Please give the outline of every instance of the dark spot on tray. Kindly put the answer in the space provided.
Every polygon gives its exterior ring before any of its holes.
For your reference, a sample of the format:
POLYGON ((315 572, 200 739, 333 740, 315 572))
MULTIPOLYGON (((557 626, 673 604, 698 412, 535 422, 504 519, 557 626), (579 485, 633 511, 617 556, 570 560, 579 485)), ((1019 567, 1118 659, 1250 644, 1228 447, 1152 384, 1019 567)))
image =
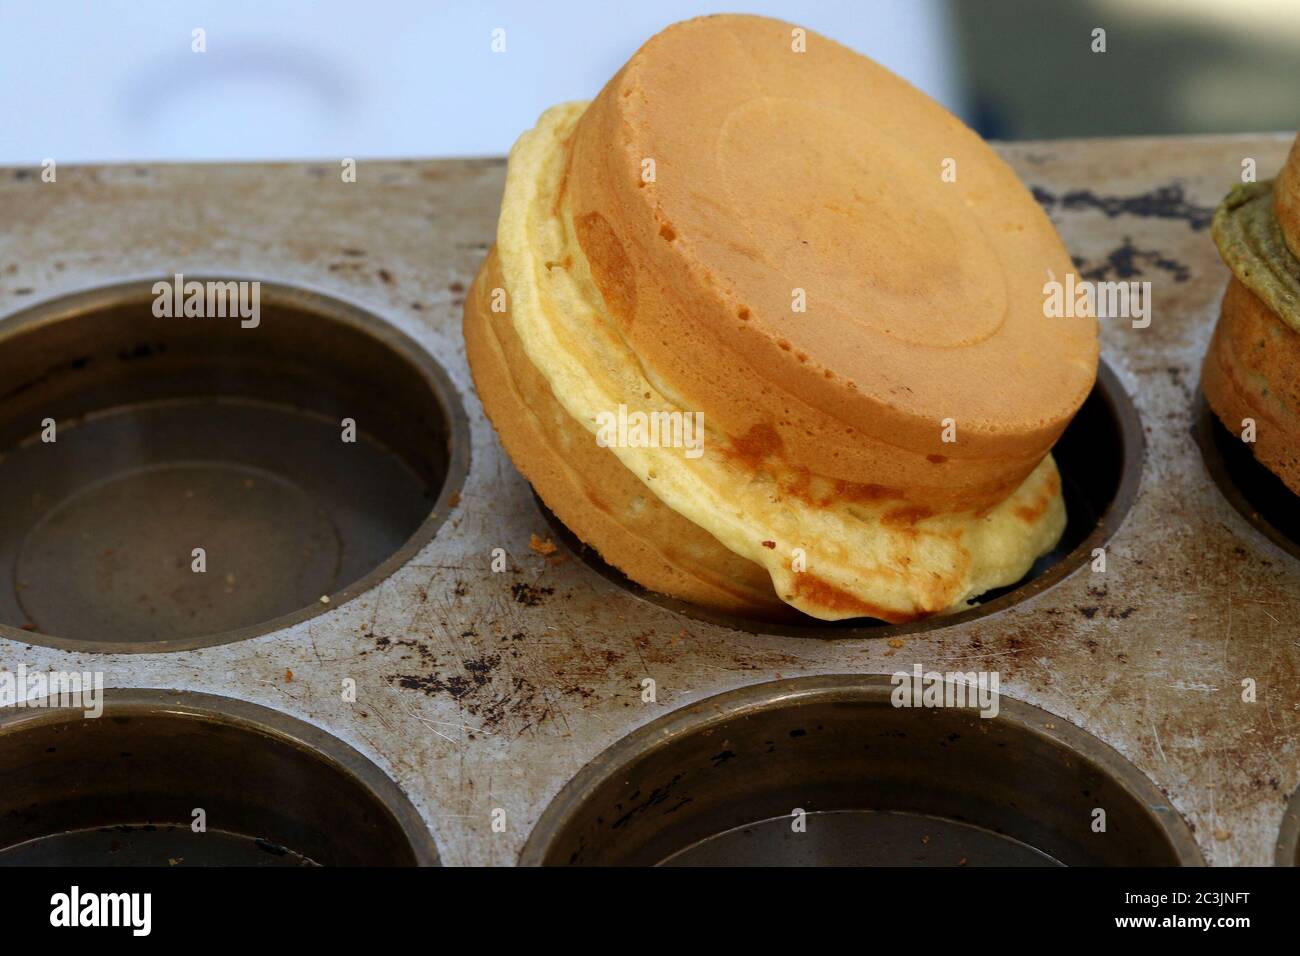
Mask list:
MULTIPOLYGON (((465 729, 472 739, 474 730, 494 731, 508 715, 520 718, 522 725, 514 731, 519 734, 552 716, 549 702, 539 694, 538 688, 526 677, 511 675, 502 680, 500 655, 492 655, 461 661, 466 674, 446 675, 436 671, 424 674, 397 674, 386 677, 388 683, 405 689, 418 690, 429 696, 447 695, 457 702, 464 713, 477 719, 479 727, 465 729)), ((590 695, 592 691, 574 685, 563 692, 590 695)))
POLYGON ((255 841, 256 846, 263 851, 269 854, 282 857, 287 855, 288 851, 285 847, 279 845, 271 842, 263 838, 257 838, 255 841))
POLYGON ((390 677, 389 682, 405 689, 421 691, 427 695, 432 696, 445 693, 457 700, 469 693, 473 686, 469 679, 459 674, 446 679, 436 674, 418 675, 401 674, 390 677))
MULTIPOLYGON (((376 648, 380 650, 391 648, 404 648, 413 651, 427 664, 437 663, 437 654, 429 645, 422 641, 410 638, 394 639, 385 636, 371 635, 375 640, 376 648)), ((402 659, 410 659, 410 654, 405 654, 402 659)))
POLYGON ((140 343, 129 349, 125 349, 117 353, 117 359, 124 361, 132 361, 153 356, 156 352, 160 352, 166 349, 162 346, 155 346, 148 343, 140 343))
POLYGON ((474 676, 475 680, 486 679, 485 675, 489 673, 499 665, 501 660, 499 655, 488 655, 483 657, 464 661, 462 666, 474 676))
POLYGON ((448 286, 449 290, 455 293, 461 293, 465 291, 465 285, 459 281, 453 281, 448 286))
POLYGON ((554 588, 548 587, 540 587, 523 583, 516 583, 511 585, 511 590, 516 602, 528 607, 535 607, 541 605, 546 597, 554 593, 554 588))
POLYGON ((710 758, 716 768, 717 767, 736 757, 736 753, 728 748, 715 755, 710 758))
POLYGON ((1057 209, 1071 210, 1097 209, 1111 219, 1121 215, 1179 220, 1185 221, 1196 232, 1209 227, 1214 211, 1213 207, 1201 206, 1186 200, 1182 184, 1174 183, 1139 194, 1130 196, 1100 196, 1089 190, 1073 190, 1057 196, 1043 187, 1035 186, 1032 190, 1034 197, 1047 212, 1057 209))
POLYGON ((394 280, 392 274, 387 269, 381 268, 377 270, 377 274, 384 284, 393 284, 394 280))
MULTIPOLYGON (((666 801, 670 796, 674 786, 682 779, 684 773, 679 772, 663 787, 654 789, 643 801, 625 812, 611 824, 611 829, 618 829, 624 826, 635 816, 645 812, 653 807, 666 801)), ((622 809, 622 805, 618 805, 616 809, 622 809)))
POLYGON ((1094 281, 1103 281, 1111 278, 1126 279, 1146 274, 1142 267, 1158 269, 1172 275, 1176 283, 1186 282, 1191 275, 1189 266, 1176 260, 1166 257, 1156 250, 1140 250, 1133 245, 1131 238, 1126 236, 1123 243, 1108 253, 1105 262, 1081 270, 1081 278, 1094 281))
POLYGON ((1099 609, 1097 606, 1078 607, 1078 612, 1088 619, 1093 619, 1097 613, 1099 609))

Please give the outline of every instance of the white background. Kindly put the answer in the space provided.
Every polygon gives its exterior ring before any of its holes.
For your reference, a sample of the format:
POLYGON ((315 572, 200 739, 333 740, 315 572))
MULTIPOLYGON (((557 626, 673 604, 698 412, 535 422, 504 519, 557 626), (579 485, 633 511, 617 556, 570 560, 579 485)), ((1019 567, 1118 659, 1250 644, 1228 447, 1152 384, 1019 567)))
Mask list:
MULTIPOLYGON (((645 39, 672 21, 738 6, 704 0, 499 0, 218 0, 0 0, 0 164, 37 165, 47 156, 59 162, 396 157, 499 154, 551 104, 591 97, 645 39), (206 29, 207 53, 191 53, 191 30, 206 29), (506 29, 506 53, 491 52, 491 32, 506 29)), ((744 0, 745 11, 777 16, 824 33, 876 59, 959 113, 963 110, 944 4, 938 0, 744 0)))

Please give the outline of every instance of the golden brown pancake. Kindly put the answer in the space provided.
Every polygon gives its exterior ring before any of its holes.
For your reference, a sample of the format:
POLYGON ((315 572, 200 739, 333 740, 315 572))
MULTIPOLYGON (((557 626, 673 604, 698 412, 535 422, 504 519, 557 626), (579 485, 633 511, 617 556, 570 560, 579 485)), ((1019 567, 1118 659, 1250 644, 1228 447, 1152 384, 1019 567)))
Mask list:
POLYGON ((1044 317, 1043 283, 1071 272, 1070 259, 1037 203, 984 142, 922 94, 869 60, 812 33, 799 53, 792 25, 756 17, 722 16, 680 23, 649 41, 592 102, 551 109, 512 151, 496 246, 466 303, 466 339, 479 394, 508 452, 557 516, 610 562, 647 587, 721 609, 778 615, 785 604, 826 620, 867 615, 897 622, 960 608, 984 591, 1016 581, 1057 541, 1066 523, 1058 476, 1048 451, 1092 387, 1098 355, 1093 319, 1044 317), (602 442, 604 420, 616 409, 682 421, 701 415, 703 446, 697 449, 602 442))
POLYGON ((663 504, 606 448, 599 447, 589 432, 560 407, 543 375, 526 358, 509 316, 490 310, 490 291, 502 283, 495 250, 491 250, 466 300, 464 331, 476 388, 508 454, 559 518, 582 542, 599 542, 603 558, 648 588, 708 607, 760 618, 794 617, 790 608, 778 600, 762 567, 727 551, 716 539, 663 504))

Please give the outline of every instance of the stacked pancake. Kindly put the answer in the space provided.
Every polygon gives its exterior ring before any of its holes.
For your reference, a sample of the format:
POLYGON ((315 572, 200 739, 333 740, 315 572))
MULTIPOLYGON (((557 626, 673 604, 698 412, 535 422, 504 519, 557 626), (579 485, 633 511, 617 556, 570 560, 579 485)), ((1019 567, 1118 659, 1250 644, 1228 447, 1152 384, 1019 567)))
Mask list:
POLYGON ((1217 209, 1212 222, 1213 237, 1232 274, 1221 307, 1221 312, 1202 371, 1202 389, 1212 410, 1229 430, 1239 435, 1248 433, 1246 419, 1254 420, 1254 441, 1248 445, 1257 460, 1280 478, 1292 492, 1300 494, 1300 136, 1276 181, 1241 185, 1233 189, 1217 209))
POLYGON ((1044 282, 1064 279, 1072 263, 1045 215, 1008 167, 969 129, 920 92, 876 64, 827 39, 776 20, 718 15, 677 24, 647 42, 592 101, 552 108, 512 149, 497 238, 466 301, 464 336, 478 392, 507 452, 556 516, 604 559, 647 588, 718 610, 770 618, 801 612, 826 621, 867 616, 897 623, 960 608, 987 590, 1017 582, 1061 536, 1067 519, 1051 447, 1093 387, 1097 360, 1096 322, 1091 317, 1045 318, 1044 282), (620 424, 638 415, 662 423, 657 442, 620 424), (682 423, 703 422, 702 448, 680 441, 682 423))

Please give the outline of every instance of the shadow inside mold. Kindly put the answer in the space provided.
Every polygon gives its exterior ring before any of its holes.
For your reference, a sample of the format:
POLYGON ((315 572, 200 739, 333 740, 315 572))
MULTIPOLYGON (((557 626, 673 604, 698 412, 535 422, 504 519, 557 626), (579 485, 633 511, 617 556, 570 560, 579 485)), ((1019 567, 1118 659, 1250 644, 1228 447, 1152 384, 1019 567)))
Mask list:
POLYGON ((1192 434, 1201 451, 1204 464, 1221 493, 1243 518, 1276 545, 1296 557, 1300 557, 1300 499, 1274 474, 1257 460, 1246 444, 1224 426, 1210 407, 1203 394, 1198 389, 1192 434))
POLYGON ((0 866, 242 866, 439 866, 437 848, 421 817, 397 784, 372 761, 332 734, 285 714, 250 702, 190 691, 109 687, 101 692, 102 720, 52 697, 31 708, 0 713, 0 768, 7 785, 0 789, 0 866), (205 828, 194 829, 198 805, 203 808, 205 828))

